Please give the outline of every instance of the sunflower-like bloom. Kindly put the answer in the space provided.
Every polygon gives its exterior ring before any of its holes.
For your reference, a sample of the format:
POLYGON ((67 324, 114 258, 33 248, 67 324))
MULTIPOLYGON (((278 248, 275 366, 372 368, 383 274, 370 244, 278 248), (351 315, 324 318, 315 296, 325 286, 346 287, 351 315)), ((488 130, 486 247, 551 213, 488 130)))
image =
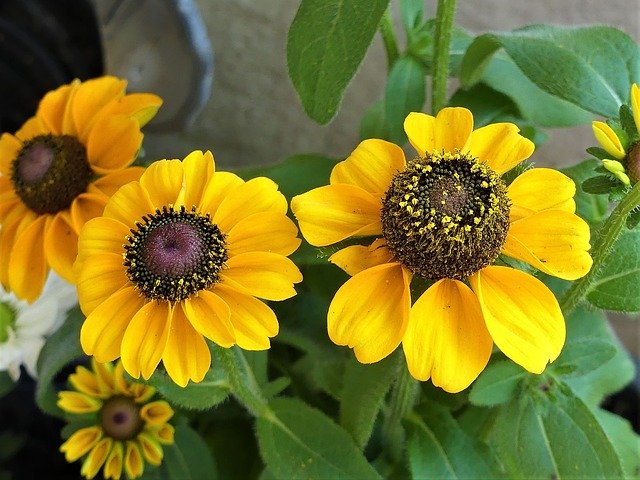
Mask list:
POLYGON ((210 366, 211 356, 205 337, 223 347, 239 346, 248 350, 268 349, 279 328, 275 313, 259 299, 284 300, 295 295, 293 284, 303 280, 300 271, 288 257, 301 244, 295 224, 286 215, 288 203, 273 181, 261 176, 246 182, 234 174, 216 171, 212 153, 195 151, 182 160, 163 160, 153 163, 138 181, 129 183, 115 193, 105 208, 103 216, 89 221, 80 234, 77 264, 79 304, 87 317, 81 330, 81 343, 85 351, 103 363, 121 356, 125 370, 134 377, 150 378, 161 359, 168 374, 178 385, 185 386, 189 379, 200 382, 210 366))
POLYGON ((140 177, 143 168, 130 167, 140 147, 143 136, 140 130, 155 114, 162 102, 160 98, 151 94, 125 94, 126 81, 109 76, 83 82, 74 81, 46 94, 41 101, 34 117, 30 118, 15 134, 3 133, 0 140, 0 282, 20 298, 33 302, 41 293, 50 267, 68 282, 74 283, 72 267, 76 257, 78 232, 87 220, 101 214, 108 199, 121 185, 140 177))
POLYGON ((291 206, 304 237, 314 246, 326 246, 352 237, 377 236, 368 246, 352 245, 335 252, 329 259, 352 276, 335 294, 328 311, 328 334, 334 343, 351 347, 360 363, 378 362, 402 344, 410 374, 419 381, 431 378, 434 384, 450 392, 462 391, 481 373, 490 358, 493 342, 510 358, 531 372, 539 373, 559 355, 565 339, 565 323, 557 301, 551 291, 537 278, 503 264, 493 265, 501 254, 523 261, 544 272, 567 280, 583 276, 591 266, 588 224, 574 214, 574 181, 556 171, 544 168, 528 170, 507 186, 500 176, 530 156, 534 149, 533 143, 519 135, 517 126, 505 122, 473 130, 472 112, 463 108, 445 108, 435 117, 420 113, 410 113, 403 126, 419 157, 407 162, 400 146, 378 139, 364 140, 347 159, 333 167, 329 184, 293 198, 291 206), (432 283, 411 306, 410 283, 417 277, 432 283))
POLYGON ((103 466, 104 478, 119 480, 124 469, 128 478, 132 479, 142 476, 146 462, 156 466, 161 464, 163 457, 162 445, 171 445, 174 441, 174 427, 168 423, 175 413, 165 400, 153 400, 155 388, 143 384, 129 382, 124 379, 124 372, 121 362, 100 364, 93 359, 92 371, 82 366, 77 367, 76 372, 67 378, 73 390, 59 392, 57 405, 72 418, 75 414, 86 420, 87 415, 95 415, 95 424, 76 430, 60 448, 68 462, 74 462, 85 456, 80 473, 88 479, 94 478, 103 466))
POLYGON ((636 129, 635 137, 630 139, 628 138, 622 138, 606 123, 599 121, 592 122, 592 127, 594 135, 601 146, 612 158, 603 160, 603 166, 616 177, 625 185, 634 184, 640 180, 640 142, 638 137, 640 134, 640 87, 634 83, 630 89, 631 108, 636 129))

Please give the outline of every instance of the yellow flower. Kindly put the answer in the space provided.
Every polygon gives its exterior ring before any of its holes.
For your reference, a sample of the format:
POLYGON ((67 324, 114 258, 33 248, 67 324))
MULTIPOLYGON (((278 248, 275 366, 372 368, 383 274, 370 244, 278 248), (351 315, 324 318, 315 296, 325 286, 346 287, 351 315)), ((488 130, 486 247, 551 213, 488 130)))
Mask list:
POLYGON ((114 366, 110 363, 100 364, 93 359, 92 371, 82 366, 77 367, 76 372, 68 377, 73 391, 63 391, 58 394, 58 406, 72 416, 91 414, 96 415, 96 424, 76 430, 59 449, 70 464, 85 456, 80 473, 88 479, 94 478, 102 467, 104 478, 120 479, 123 468, 128 478, 137 478, 143 474, 145 461, 157 466, 161 464, 163 457, 162 445, 171 445, 174 441, 174 428, 169 422, 174 413, 168 402, 161 400, 150 401, 155 393, 154 387, 126 381, 123 376, 124 370, 120 361, 114 366))
POLYGON ((527 170, 508 186, 499 177, 533 154, 534 144, 520 135, 517 126, 507 123, 493 124, 474 130, 472 113, 464 108, 444 108, 436 117, 412 112, 404 122, 405 132, 419 156, 407 163, 401 147, 379 139, 364 140, 347 159, 334 166, 329 184, 293 198, 291 206, 304 236, 312 245, 325 246, 353 237, 370 236, 378 237, 368 246, 352 245, 335 252, 329 259, 352 276, 337 292, 328 311, 328 334, 334 343, 351 347, 360 363, 378 362, 402 344, 411 375, 420 380, 432 379, 433 383, 452 393, 463 390, 481 373, 490 358, 493 342, 510 358, 531 372, 539 373, 559 355, 565 339, 564 319, 554 295, 541 281, 526 273, 506 266, 492 265, 500 253, 528 263, 544 272, 567 280, 584 276, 591 266, 588 224, 574 214, 574 181, 556 171, 544 168, 527 170), (415 276, 434 282, 411 306, 410 284, 415 276))
MULTIPOLYGON (((625 185, 635 184, 640 178, 640 142, 633 142, 625 149, 621 140, 614 130, 606 123, 599 121, 593 121, 592 126, 594 135, 601 146, 614 159, 607 159, 603 160, 603 166, 616 177, 625 185)), ((630 93, 632 113, 637 132, 640 133, 640 88, 634 83, 631 87, 630 93)))
POLYGON ((287 202, 273 181, 262 177, 245 182, 233 173, 216 171, 212 153, 196 151, 181 160, 163 160, 153 163, 138 181, 127 184, 114 194, 105 208, 103 216, 89 221, 81 232, 77 263, 79 304, 87 317, 81 331, 81 342, 85 352, 103 363, 121 356, 125 370, 135 378, 151 376, 161 359, 169 375, 178 385, 185 386, 189 379, 200 382, 211 365, 210 351, 203 336, 223 347, 239 346, 248 350, 268 349, 279 328, 275 313, 259 299, 282 300, 295 296, 294 284, 303 280, 299 270, 288 257, 300 245, 295 224, 286 217, 287 202))
POLYGON ((102 77, 84 82, 74 81, 46 94, 41 101, 35 116, 29 119, 15 134, 3 133, 0 139, 0 281, 20 298, 32 302, 40 295, 50 267, 68 282, 74 283, 72 267, 77 254, 77 238, 82 225, 89 219, 101 214, 108 199, 121 185, 140 177, 142 168, 127 168, 134 160, 142 142, 140 128, 153 117, 162 102, 159 97, 149 94, 125 94, 126 81, 111 77, 102 77))

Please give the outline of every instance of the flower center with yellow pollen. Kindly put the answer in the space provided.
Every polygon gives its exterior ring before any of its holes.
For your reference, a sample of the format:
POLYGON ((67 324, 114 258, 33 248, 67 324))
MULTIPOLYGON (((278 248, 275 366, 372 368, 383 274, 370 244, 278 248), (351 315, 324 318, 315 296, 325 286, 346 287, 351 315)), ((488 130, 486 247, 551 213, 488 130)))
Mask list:
POLYGON ((68 208, 76 197, 85 191, 90 182, 93 173, 87 159, 86 149, 75 137, 67 135, 57 136, 48 134, 35 137, 24 143, 12 165, 11 177, 16 193, 27 207, 38 214, 53 214, 68 208))
POLYGON ((125 441, 135 438, 142 429, 143 425, 143 421, 140 415, 140 410, 137 404, 129 397, 123 395, 119 395, 110 398, 105 402, 100 412, 100 417, 101 425, 106 435, 117 440, 125 441))
POLYGON ((217 226, 211 222, 209 215, 201 215, 195 212, 195 207, 189 212, 183 207, 178 211, 166 206, 154 213, 143 217, 141 222, 136 222, 136 228, 126 239, 124 258, 127 276, 143 295, 149 299, 177 302, 185 299, 201 290, 206 289, 219 281, 219 273, 228 257, 224 235, 217 226))
POLYGON ((475 158, 467 154, 435 153, 409 162, 405 170, 395 175, 383 201, 382 216, 383 234, 389 248, 396 258, 414 273, 426 279, 437 280, 445 278, 462 280, 493 262, 497 257, 505 241, 509 225, 510 203, 506 193, 506 185, 495 172, 475 158))

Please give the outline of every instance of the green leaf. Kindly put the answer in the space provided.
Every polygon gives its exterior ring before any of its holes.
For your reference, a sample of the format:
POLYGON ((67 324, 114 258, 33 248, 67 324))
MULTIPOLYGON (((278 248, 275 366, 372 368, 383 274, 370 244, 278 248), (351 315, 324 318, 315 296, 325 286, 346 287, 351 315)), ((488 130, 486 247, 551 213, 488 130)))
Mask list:
POLYGON ((587 300, 595 306, 603 309, 626 312, 640 312, 640 229, 631 230, 623 230, 619 238, 614 244, 605 261, 604 265, 598 273, 586 296, 587 300))
POLYGON ((42 411, 54 416, 63 417, 63 412, 56 404, 58 396, 53 384, 55 375, 67 364, 77 358, 84 355, 80 343, 80 331, 84 318, 78 307, 70 311, 64 323, 52 336, 48 338, 40 353, 37 364, 38 378, 35 395, 37 404, 42 411))
POLYGON ((621 478, 622 470, 619 458, 597 420, 587 406, 567 388, 560 384, 551 386, 546 394, 540 391, 527 393, 500 408, 490 436, 490 442, 495 448, 510 478, 588 478, 592 479, 621 478), (536 393, 535 400, 531 393, 536 393))
POLYGON ((462 89, 458 89, 450 99, 448 103, 449 106, 462 106, 468 108, 473 114, 474 124, 474 128, 478 128, 485 125, 496 122, 504 116, 517 114, 518 109, 514 102, 507 96, 497 91, 483 83, 479 83, 467 90, 462 89))
POLYGON ((597 368, 581 376, 567 378, 563 380, 572 390, 578 396, 590 406, 594 407, 600 404, 606 396, 610 395, 620 390, 634 378, 635 371, 633 362, 628 352, 613 333, 603 313, 588 310, 584 307, 579 307, 566 319, 567 327, 567 343, 579 341, 591 338, 599 338, 612 345, 617 349, 614 357, 603 363, 597 368))
POLYGON ((636 228, 636 227, 640 222, 640 209, 639 209, 632 211, 627 218, 626 225, 626 227, 630 230, 632 230, 636 228))
POLYGON ((551 369, 564 377, 577 377, 582 376, 598 368, 613 358, 617 352, 616 346, 609 341, 605 339, 594 337, 586 337, 578 340, 567 342, 561 354, 556 361, 551 364, 551 369))
POLYGON ((349 434, 321 412, 296 399, 276 399, 271 404, 273 415, 257 418, 257 432, 261 454, 269 470, 278 478, 313 479, 323 478, 358 479, 377 479, 381 478, 353 442, 349 434))
POLYGON ((0 398, 1 398, 10 392, 15 387, 15 383, 8 374, 7 372, 0 372, 0 398))
POLYGON ((632 109, 626 104, 621 105, 619 110, 620 126, 623 132, 627 139, 633 141, 638 137, 639 133, 636 126, 634 117, 632 109))
POLYGON ((386 140, 390 140, 390 127, 385 114, 385 104, 384 100, 378 100, 369 107, 362 118, 360 123, 359 134, 361 140, 372 138, 376 138, 386 140))
POLYGON ((424 67, 415 59, 410 56, 403 56, 395 62, 389 74, 385 91, 385 115, 386 123, 390 126, 391 140, 400 144, 404 143, 405 139, 403 124, 408 112, 421 111, 425 101, 426 88, 424 67))
POLYGON ((421 416, 412 413, 405 422, 408 432, 407 449, 411 478, 415 480, 437 478, 457 479, 470 478, 499 478, 503 476, 492 454, 486 445, 465 433, 447 409, 436 404, 420 409, 421 416))
POLYGON ((527 373, 521 367, 508 360, 503 360, 494 363, 485 369, 473 384, 469 396, 469 400, 473 405, 480 406, 494 406, 505 403, 513 398, 517 391, 518 386, 527 373))
POLYGON ((609 204, 606 197, 598 195, 588 194, 581 189, 580 186, 584 180, 593 176, 593 172, 596 167, 600 165, 600 161, 593 159, 588 159, 578 164, 568 168, 563 169, 562 172, 572 178, 576 184, 576 193, 574 197, 576 204, 576 212, 579 216, 587 221, 592 227, 600 223, 605 218, 609 204))
POLYGON ((424 0, 400 0, 399 4, 402 21, 405 31, 408 34, 420 26, 424 11, 424 0))
POLYGON ((147 383, 155 387, 160 395, 172 404, 183 408, 197 410, 207 410, 217 405, 225 400, 228 396, 230 392, 230 384, 223 370, 218 362, 216 361, 200 383, 190 383, 184 388, 176 385, 166 373, 158 371, 151 377, 147 383))
POLYGON ((593 177, 589 178, 582 182, 581 188, 585 192, 589 194, 607 194, 614 188, 620 185, 620 182, 616 179, 609 175, 600 175, 593 177))
POLYGON ((501 46, 526 76, 541 89, 581 108, 604 116, 613 117, 617 115, 619 107, 628 97, 631 83, 640 79, 640 54, 637 44, 625 33, 612 27, 599 26, 587 27, 565 27, 542 25, 535 25, 511 32, 485 34, 475 39, 465 55, 461 69, 461 81, 468 86, 479 80, 484 69, 489 63, 488 59, 501 46))
POLYGON ((400 359, 399 355, 393 355, 375 364, 363 365, 353 359, 347 362, 341 395, 340 412, 340 423, 351 435, 360 449, 365 446, 370 437, 385 396, 398 373, 400 359))
MULTIPOLYGON (((611 156, 607 151, 600 147, 588 147, 586 150, 588 153, 601 160, 605 159, 609 159, 611 156)), ((604 169, 603 168, 604 172, 608 172, 604 169)))
POLYGON ((303 0, 289 29, 287 47, 287 60, 290 77, 307 114, 320 124, 326 124, 335 116, 346 88, 364 57, 390 0, 303 0))
POLYGON ((594 413, 605 433, 613 445, 621 461, 623 469, 628 477, 635 477, 640 471, 640 436, 633 431, 629 422, 619 416, 602 409, 597 408, 594 413))

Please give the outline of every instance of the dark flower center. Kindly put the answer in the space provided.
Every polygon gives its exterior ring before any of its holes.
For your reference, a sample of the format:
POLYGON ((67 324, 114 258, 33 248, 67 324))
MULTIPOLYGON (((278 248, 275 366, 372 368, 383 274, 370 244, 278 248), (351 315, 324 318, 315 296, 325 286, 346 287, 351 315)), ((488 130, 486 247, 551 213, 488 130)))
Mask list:
POLYGON ((104 404, 100 412, 100 417, 101 425, 106 435, 117 440, 125 441, 135 438, 142 429, 143 425, 143 421, 140 415, 140 410, 138 406, 131 398, 122 395, 109 398, 104 404))
POLYGON ((195 213, 195 206, 190 213, 183 207, 178 211, 166 206, 154 213, 143 217, 142 222, 136 222, 136 228, 127 239, 128 243, 125 247, 124 264, 127 268, 127 274, 132 283, 149 299, 165 300, 175 302, 183 300, 203 289, 208 288, 219 281, 218 274, 228 257, 224 235, 217 226, 211 222, 209 215, 203 216, 195 213))
POLYGON ((67 209, 75 198, 86 190, 93 173, 87 159, 86 149, 75 137, 67 135, 57 136, 48 134, 35 137, 24 143, 13 164, 11 176, 16 193, 28 208, 39 214, 52 214, 67 209))
POLYGON ((496 259, 505 240, 509 226, 509 201, 504 183, 494 171, 469 155, 444 153, 430 155, 410 161, 407 168, 395 176, 383 202, 382 214, 383 234, 393 255, 415 274, 427 279, 437 280, 442 278, 463 279, 492 263, 496 259))

